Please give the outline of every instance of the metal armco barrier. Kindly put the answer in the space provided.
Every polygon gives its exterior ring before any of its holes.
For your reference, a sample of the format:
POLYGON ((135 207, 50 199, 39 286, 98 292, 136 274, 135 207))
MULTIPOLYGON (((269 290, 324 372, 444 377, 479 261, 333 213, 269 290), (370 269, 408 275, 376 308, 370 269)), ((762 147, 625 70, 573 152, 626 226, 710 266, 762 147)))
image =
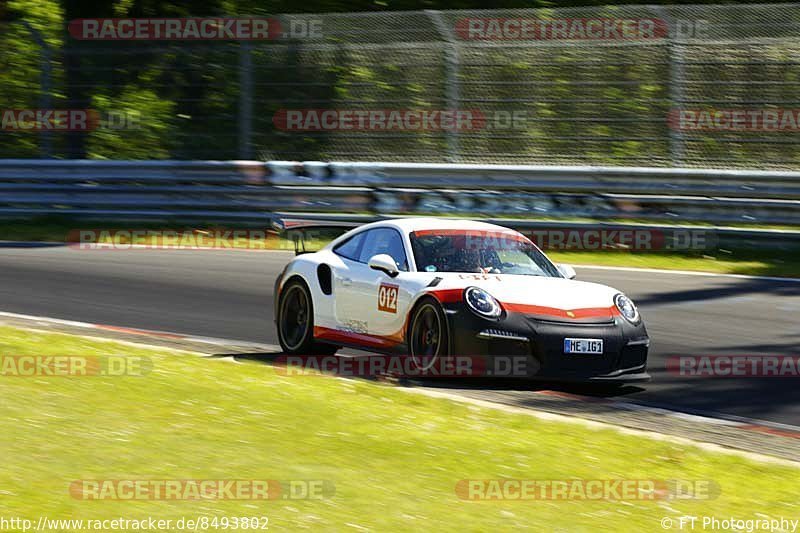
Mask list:
MULTIPOLYGON (((601 221, 636 222, 652 226, 687 222, 719 225, 738 223, 800 225, 800 172, 558 166, 532 166, 314 162, 200 161, 0 160, 0 216, 11 217, 62 215, 85 218, 219 222, 226 221, 267 222, 274 212, 315 213, 325 216, 434 215, 513 219, 588 218, 601 221)), ((793 232, 759 232, 786 236, 793 232)))

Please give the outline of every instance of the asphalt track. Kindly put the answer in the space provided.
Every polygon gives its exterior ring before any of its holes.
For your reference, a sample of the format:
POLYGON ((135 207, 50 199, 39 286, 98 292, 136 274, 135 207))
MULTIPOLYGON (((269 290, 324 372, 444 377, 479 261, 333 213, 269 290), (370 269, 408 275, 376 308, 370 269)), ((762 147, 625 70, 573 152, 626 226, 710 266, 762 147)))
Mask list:
MULTIPOLYGON (((230 251, 79 250, 62 246, 6 246, 0 247, 0 311, 114 325, 276 344, 272 311, 273 281, 292 254, 230 251)), ((653 382, 639 387, 626 387, 622 392, 627 400, 694 413, 719 413, 800 426, 800 378, 685 378, 666 371, 666 358, 671 355, 712 355, 753 354, 800 355, 800 282, 773 280, 577 268, 579 279, 609 284, 631 295, 644 317, 652 340, 649 364, 653 382)), ((549 385, 515 382, 474 386, 535 390, 549 385)))

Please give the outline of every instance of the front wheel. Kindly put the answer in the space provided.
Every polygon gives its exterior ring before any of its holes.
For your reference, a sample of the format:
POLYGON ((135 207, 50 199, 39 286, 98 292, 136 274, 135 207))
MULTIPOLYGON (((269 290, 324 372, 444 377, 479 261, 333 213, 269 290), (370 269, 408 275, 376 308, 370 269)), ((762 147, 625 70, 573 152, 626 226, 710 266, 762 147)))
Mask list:
POLYGON ((280 345, 285 353, 294 354, 334 354, 338 347, 316 343, 313 336, 314 324, 313 302, 307 286, 299 280, 293 280, 288 282, 280 293, 277 322, 278 336, 280 345))
POLYGON ((425 371, 434 366, 440 357, 447 357, 449 353, 449 337, 446 316, 438 302, 430 298, 425 298, 415 308, 410 321, 408 343, 412 360, 418 369, 425 371))

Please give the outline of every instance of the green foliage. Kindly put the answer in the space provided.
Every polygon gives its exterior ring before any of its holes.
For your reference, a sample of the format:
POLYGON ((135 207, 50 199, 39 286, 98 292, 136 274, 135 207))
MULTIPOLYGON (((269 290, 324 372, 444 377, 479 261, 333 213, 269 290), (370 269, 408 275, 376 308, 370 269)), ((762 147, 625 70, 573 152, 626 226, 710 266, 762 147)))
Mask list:
MULTIPOLYGON (((104 114, 140 116, 139 129, 100 129, 86 133, 40 135, 34 132, 1 132, 0 157, 40 157, 48 154, 57 157, 125 158, 237 158, 242 154, 244 115, 252 122, 249 153, 260 158, 442 161, 450 157, 465 162, 521 162, 728 166, 796 168, 800 161, 796 143, 785 134, 677 134, 668 127, 666 117, 681 101, 694 108, 706 103, 719 107, 791 104, 800 81, 796 37, 751 45, 746 39, 675 49, 669 42, 641 43, 532 42, 493 47, 457 42, 455 67, 442 28, 452 28, 463 14, 452 14, 449 9, 540 7, 539 17, 647 17, 664 10, 593 1, 503 1, 490 3, 468 0, 318 0, 299 4, 283 0, 169 0, 9 0, 0 27, 0 100, 3 108, 93 108, 104 114), (324 39, 252 43, 246 46, 235 42, 95 42, 76 40, 66 30, 68 21, 78 18, 105 17, 268 16, 277 13, 326 13, 370 11, 370 15, 322 16, 324 39), (487 117, 490 127, 449 135, 439 131, 400 132, 286 132, 273 125, 273 115, 284 109, 443 109, 454 107, 475 110, 487 117), (523 114, 526 122, 507 128, 502 117, 523 114), (45 51, 49 50, 50 79, 41 76, 45 51), (443 10, 440 26, 426 9, 443 10), (599 6, 579 11, 559 11, 567 6, 599 6), (458 86, 453 100, 452 81, 458 86), (416 10, 415 14, 390 12, 416 10)), ((755 14, 734 6, 691 14, 713 17, 718 27, 760 30, 758 24, 740 24, 755 14)), ((768 24, 778 7, 762 12, 767 37, 783 30, 768 24)))
POLYGON ((175 103, 161 98, 151 90, 143 90, 139 87, 128 85, 113 98, 105 94, 94 94, 91 107, 99 112, 103 120, 112 123, 91 132, 88 141, 88 156, 93 159, 168 159, 175 144, 169 135, 174 114, 175 103))

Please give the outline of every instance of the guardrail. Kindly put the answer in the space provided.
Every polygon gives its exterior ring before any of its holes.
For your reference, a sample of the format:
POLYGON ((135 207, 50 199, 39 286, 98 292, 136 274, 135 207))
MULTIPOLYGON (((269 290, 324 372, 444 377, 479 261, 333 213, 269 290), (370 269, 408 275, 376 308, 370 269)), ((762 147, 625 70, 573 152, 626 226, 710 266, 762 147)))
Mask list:
POLYGON ((500 165, 373 163, 270 162, 269 166, 276 181, 296 182, 298 171, 308 178, 323 181, 353 184, 385 185, 393 187, 436 188, 488 188, 501 191, 517 191, 521 190, 562 192, 636 194, 725 196, 741 198, 780 199, 800 199, 800 172, 772 171, 713 170, 684 168, 500 165))
POLYGON ((324 216, 351 215, 407 215, 430 214, 484 218, 558 218, 642 222, 650 226, 668 223, 701 223, 718 225, 733 223, 800 225, 800 172, 556 166, 457 165, 438 164, 206 161, 0 160, 0 217, 24 217, 47 215, 138 220, 267 223, 273 212, 318 213, 324 216))

